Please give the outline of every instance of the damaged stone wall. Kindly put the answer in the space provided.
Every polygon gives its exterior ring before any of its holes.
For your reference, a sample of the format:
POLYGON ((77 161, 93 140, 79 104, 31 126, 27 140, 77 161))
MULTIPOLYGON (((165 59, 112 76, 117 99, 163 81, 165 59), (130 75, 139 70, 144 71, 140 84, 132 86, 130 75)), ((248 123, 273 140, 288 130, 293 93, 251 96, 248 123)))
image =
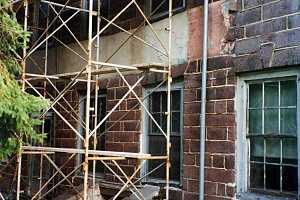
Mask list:
POLYGON ((236 42, 234 52, 236 56, 235 61, 235 70, 238 72, 242 72, 260 70, 270 68, 296 65, 300 63, 300 0, 261 0, 257 1, 249 0, 238 0, 238 7, 239 11, 237 14, 232 28, 236 31, 236 42))

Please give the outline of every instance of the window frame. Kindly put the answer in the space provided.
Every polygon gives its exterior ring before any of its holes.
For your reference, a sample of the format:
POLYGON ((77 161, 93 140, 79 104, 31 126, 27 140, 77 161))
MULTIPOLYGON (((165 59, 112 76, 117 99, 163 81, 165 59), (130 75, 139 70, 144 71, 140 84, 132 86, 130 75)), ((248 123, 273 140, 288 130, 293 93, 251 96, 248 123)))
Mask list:
POLYGON ((236 93, 237 95, 235 105, 237 112, 236 111, 237 116, 236 121, 237 126, 236 155, 237 160, 236 164, 237 194, 243 196, 247 193, 255 193, 248 191, 249 185, 249 162, 250 156, 249 147, 250 143, 247 137, 248 129, 248 114, 247 110, 248 100, 248 89, 249 83, 262 82, 269 80, 274 80, 276 81, 288 79, 294 77, 296 81, 297 94, 297 120, 297 144, 298 152, 297 156, 298 160, 298 193, 297 195, 299 199, 300 193, 300 152, 299 154, 300 146, 300 94, 300 70, 296 69, 287 69, 283 70, 278 70, 271 72, 254 72, 243 75, 237 77, 237 89, 236 93))
MULTIPOLYGON (((79 114, 80 120, 83 120, 85 117, 85 109, 86 103, 85 98, 86 100, 86 95, 80 95, 79 100, 79 114)), ((78 138, 80 137, 76 135, 76 149, 83 149, 83 142, 81 138, 78 138)), ((77 154, 76 157, 76 166, 80 165, 81 162, 82 164, 83 155, 79 154, 77 154)), ((107 105, 107 94, 100 91, 97 91, 101 94, 98 94, 98 98, 105 98, 106 100, 106 107, 107 105)), ((80 134, 80 135, 84 136, 85 133, 83 127, 81 126, 79 126, 78 131, 80 134)), ((104 177, 104 173, 96 171, 96 178, 100 178, 100 179, 104 177)), ((95 95, 91 95, 91 97, 89 98, 94 99, 95 97, 95 95)), ((94 129, 94 127, 90 128, 93 129, 94 129)), ((89 174, 91 173, 89 170, 89 174)), ((99 107, 99 104, 98 105, 99 107)))
MULTIPOLYGON (((178 181, 174 181, 170 180, 170 184, 176 187, 181 187, 182 185, 183 167, 183 129, 184 131, 183 122, 184 115, 183 110, 184 106, 183 97, 183 82, 181 81, 175 82, 174 80, 171 87, 171 91, 178 90, 179 90, 181 95, 180 100, 181 101, 180 108, 180 127, 181 125, 180 132, 180 136, 175 136, 180 138, 181 149, 180 154, 180 180, 178 181)), ((147 113, 143 110, 142 113, 142 129, 143 133, 141 134, 140 141, 140 152, 143 153, 147 153, 149 149, 148 147, 149 141, 148 137, 149 125, 149 117, 147 113)), ((165 180, 163 179, 150 178, 148 175, 146 178, 141 181, 144 183, 157 184, 161 183, 165 183, 165 180)), ((145 176, 148 172, 148 162, 147 160, 141 169, 140 176, 145 176)), ((145 97, 156 87, 154 86, 148 87, 144 88, 144 97, 145 97)), ((160 92, 167 91, 167 87, 165 85, 158 88, 153 92, 160 92)), ((149 106, 149 101, 150 95, 147 99, 146 97, 144 103, 149 109, 148 104, 149 106)), ((161 166, 165 168, 165 165, 161 166)))

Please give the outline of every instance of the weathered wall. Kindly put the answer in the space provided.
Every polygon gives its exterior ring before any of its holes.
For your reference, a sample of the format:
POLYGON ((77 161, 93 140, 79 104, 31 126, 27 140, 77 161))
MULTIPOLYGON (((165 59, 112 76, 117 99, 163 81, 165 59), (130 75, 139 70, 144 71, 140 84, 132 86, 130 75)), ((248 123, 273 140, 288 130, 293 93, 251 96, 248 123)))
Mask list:
MULTIPOLYGON (((150 47, 143 44, 135 38, 131 38, 118 52, 113 58, 108 61, 111 63, 127 65, 146 63, 167 63, 167 58, 150 47)), ((185 12, 173 16, 173 31, 172 54, 175 55, 172 59, 173 64, 177 64, 187 62, 187 50, 188 28, 188 20, 187 13, 185 12)), ((86 62, 64 47, 58 47, 58 73, 73 72, 78 71, 87 64, 86 62)), ((124 40, 129 37, 127 33, 117 33, 115 34, 101 37, 100 48, 100 61, 106 61, 124 40)), ((168 48, 168 32, 166 29, 168 26, 168 18, 163 20, 159 21, 152 24, 155 30, 158 34, 166 48, 168 48)), ((149 26, 141 28, 137 33, 138 36, 146 41, 162 50, 164 50, 154 35, 149 26)), ((85 57, 84 53, 77 44, 70 44, 69 46, 76 50, 79 53, 85 57)), ((96 57, 96 50, 94 47, 93 52, 94 60, 96 57)), ((82 41, 83 45, 87 47, 87 41, 82 41)))
POLYGON ((264 69, 272 67, 289 66, 300 64, 300 29, 300 0, 266 0, 262 1, 244 0, 243 1, 239 0, 239 11, 233 24, 236 35, 236 43, 234 52, 237 56, 235 60, 235 71, 240 72, 258 70, 264 69))

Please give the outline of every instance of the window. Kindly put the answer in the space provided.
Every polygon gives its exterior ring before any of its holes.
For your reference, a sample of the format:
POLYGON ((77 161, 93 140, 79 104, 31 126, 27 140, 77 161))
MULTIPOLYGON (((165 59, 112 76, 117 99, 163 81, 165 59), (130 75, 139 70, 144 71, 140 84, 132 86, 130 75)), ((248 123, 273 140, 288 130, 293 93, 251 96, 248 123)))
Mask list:
MULTIPOLYGON (((151 18, 155 19, 164 17, 168 16, 169 6, 169 0, 148 0, 150 1, 146 1, 146 7, 148 10, 148 15, 153 14, 153 17, 151 18)), ((178 12, 185 9, 185 0, 173 0, 172 4, 173 10, 173 12, 178 12)))
MULTIPOLYGON (((298 143, 298 138, 299 130, 298 125, 299 105, 297 105, 299 100, 297 76, 287 76, 278 78, 249 80, 244 81, 240 89, 245 89, 245 93, 239 92, 238 95, 244 95, 246 101, 243 101, 242 97, 238 97, 238 104, 243 106, 246 110, 245 123, 237 121, 239 126, 244 124, 244 128, 238 128, 238 140, 240 144, 237 151, 238 154, 242 154, 238 159, 242 162, 237 170, 241 170, 239 177, 246 177, 246 184, 243 188, 239 185, 240 191, 246 191, 258 193, 264 193, 276 195, 284 195, 293 196, 298 195, 298 143), (244 136, 246 146, 242 143, 244 136), (242 158, 243 154, 247 159, 242 158)), ((237 117, 242 116, 241 112, 237 117)))
MULTIPOLYGON (((106 113, 106 95, 104 94, 99 94, 98 97, 98 108, 97 123, 98 123, 105 117, 106 113)), ((105 150, 105 134, 100 135, 105 131, 105 123, 103 123, 97 131, 97 139, 96 150, 105 150)), ((81 98, 80 109, 80 113, 82 121, 85 123, 86 98, 84 97, 81 98)), ((104 167, 102 163, 97 161, 96 166, 96 173, 101 174, 104 172, 104 167)), ((90 120, 89 127, 90 125, 90 130, 93 130, 95 126, 94 125, 94 112, 91 112, 90 116, 90 120)), ((95 97, 92 96, 90 106, 92 109, 95 105, 95 97)), ((92 137, 91 136, 89 146, 90 144, 90 149, 93 149, 94 144, 93 142, 94 138, 92 137)), ((77 140, 78 140, 77 148, 82 148, 82 141, 79 137, 77 140)), ((81 125, 80 132, 83 136, 85 134, 85 130, 81 125)), ((81 155, 78 159, 78 164, 82 161, 83 157, 83 155, 81 155)), ((93 165, 89 165, 89 170, 91 173, 93 169, 93 165)))
MULTIPOLYGON (((171 94, 171 138, 170 136, 171 144, 171 151, 170 155, 171 159, 170 180, 177 183, 180 183, 181 176, 182 154, 182 142, 183 122, 183 118, 182 89, 179 87, 172 89, 171 94)), ((161 155, 166 155, 166 138, 160 131, 150 118, 145 115, 146 117, 146 145, 147 153, 158 156, 161 155)), ((160 91, 156 91, 152 93, 149 97, 148 104, 149 110, 158 123, 165 132, 167 128, 167 118, 165 114, 167 110, 167 95, 166 90, 162 89, 160 91)), ((149 176, 149 179, 154 180, 163 180, 165 177, 165 164, 149 176)), ((164 161, 158 160, 152 160, 148 162, 146 171, 149 172, 151 171, 161 164, 164 161)), ((146 91, 146 95, 148 94, 146 91)))

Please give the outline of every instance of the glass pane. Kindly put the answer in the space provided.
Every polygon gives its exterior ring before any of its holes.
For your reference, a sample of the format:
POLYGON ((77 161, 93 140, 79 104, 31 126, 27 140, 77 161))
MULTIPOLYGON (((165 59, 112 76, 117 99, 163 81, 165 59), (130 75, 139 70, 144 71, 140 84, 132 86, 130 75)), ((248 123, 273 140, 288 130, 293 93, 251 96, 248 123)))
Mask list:
POLYGON ((296 109, 292 108, 290 109, 281 109, 280 120, 281 120, 280 129, 281 129, 280 131, 282 134, 295 135, 297 134, 297 118, 296 109))
POLYGON ((261 108, 262 106, 262 84, 253 84, 249 85, 249 108, 261 108))
POLYGON ((281 81, 281 106, 296 106, 297 102, 297 98, 296 81, 294 80, 291 80, 287 81, 281 81))
POLYGON ((251 163, 250 166, 250 187, 253 188, 264 188, 264 166, 263 164, 251 163))
POLYGON ((160 112, 160 96, 161 96, 159 92, 154 92, 153 94, 152 92, 151 99, 151 110, 152 114, 154 112, 160 112))
POLYGON ((279 114, 278 109, 265 109, 264 114, 264 134, 279 134, 279 114))
POLYGON ((277 82, 268 82, 264 84, 264 103, 265 107, 278 107, 279 105, 279 83, 277 82))
POLYGON ((180 135, 181 130, 180 129, 181 122, 180 121, 180 112, 172 112, 172 134, 180 135))
POLYGON ((161 96, 162 100, 161 99, 162 103, 162 106, 161 111, 166 112, 167 110, 167 93, 165 92, 161 92, 161 96))
POLYGON ((267 163, 266 168, 266 187, 267 189, 280 190, 280 166, 278 165, 268 165, 267 163))
POLYGON ((250 141, 250 160, 253 161, 262 161, 260 162, 264 161, 264 140, 263 138, 255 137, 256 138, 251 138, 250 141))
MULTIPOLYGON (((151 129, 150 133, 160 133, 160 131, 156 125, 150 117, 149 118, 149 122, 151 129)), ((154 119, 156 120, 159 125, 160 123, 160 116, 162 115, 158 114, 153 114, 154 119)))
POLYGON ((167 114, 166 116, 163 112, 163 114, 161 114, 162 123, 161 127, 166 133, 167 129, 167 114))
POLYGON ((283 151, 283 163, 286 164, 297 164, 297 139, 289 138, 285 138, 287 139, 282 139, 283 151))
POLYGON ((180 106, 181 98, 180 91, 178 90, 174 91, 172 91, 171 96, 171 97, 172 102, 171 100, 172 109, 171 107, 172 111, 180 111, 180 106))
POLYGON ((180 181, 180 168, 181 170, 180 164, 181 154, 180 156, 181 148, 181 144, 180 137, 171 137, 171 142, 172 146, 171 151, 171 158, 170 156, 171 162, 171 166, 170 173, 171 179, 176 181, 180 181))
MULTIPOLYGON (((181 156, 180 154, 181 150, 181 146, 180 137, 171 137, 171 145, 172 143, 171 153, 170 160, 171 158, 170 178, 175 181, 180 181, 180 166, 181 156)), ((149 139, 149 153, 153 155, 165 155, 166 153, 165 149, 166 144, 166 140, 164 136, 150 136, 149 139)), ((165 164, 164 166, 160 168, 150 175, 150 177, 161 179, 165 178, 165 164)), ((148 163, 148 171, 152 170, 162 163, 162 161, 156 160, 149 160, 148 163)))
MULTIPOLYGON (((166 154, 166 141, 164 137, 165 136, 149 136, 149 153, 156 156, 161 156, 166 154)), ((152 173, 150 177, 156 178, 160 178, 160 179, 165 177, 165 168, 163 167, 161 167, 153 173, 152 173)), ((162 163, 162 161, 158 160, 149 160, 148 163, 148 171, 150 171, 152 170, 162 163)))
POLYGON ((280 163, 280 157, 281 153, 280 144, 280 139, 278 138, 268 138, 270 139, 266 139, 266 161, 272 163, 280 163))
POLYGON ((249 110, 249 134, 262 134, 262 110, 249 110))
POLYGON ((283 191, 287 191, 295 193, 297 193, 298 182, 298 178, 297 167, 285 166, 284 165, 282 170, 283 175, 282 179, 283 177, 282 183, 283 191))

